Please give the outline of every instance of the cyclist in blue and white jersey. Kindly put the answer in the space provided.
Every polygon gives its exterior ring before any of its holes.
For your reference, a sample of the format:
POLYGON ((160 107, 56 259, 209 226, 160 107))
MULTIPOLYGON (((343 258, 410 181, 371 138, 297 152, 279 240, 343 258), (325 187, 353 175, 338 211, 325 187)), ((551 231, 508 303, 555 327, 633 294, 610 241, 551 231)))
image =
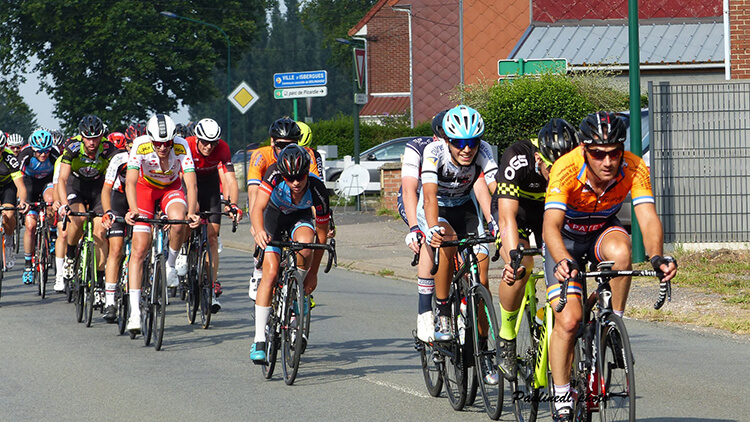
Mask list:
MULTIPOLYGON (((420 228, 425 235, 428 244, 433 247, 439 247, 444 239, 451 239, 471 233, 483 234, 484 230, 477 206, 471 194, 476 181, 485 188, 476 190, 476 200, 494 236, 497 225, 491 218, 490 193, 482 177, 482 171, 488 180, 494 181, 497 165, 492 156, 489 145, 480 139, 484 132, 484 123, 480 114, 469 106, 461 105, 447 111, 443 121, 443 128, 447 138, 445 142, 435 142, 428 145, 424 152, 421 174, 422 190, 417 208, 417 216, 420 228)), ((453 338, 449 320, 450 310, 448 300, 453 258, 457 248, 440 248, 440 266, 435 276, 435 292, 438 316, 434 336, 436 341, 449 341, 453 338)), ((483 244, 477 252, 480 263, 481 283, 488 285, 488 248, 483 244)), ((487 374, 489 382, 497 382, 497 374, 487 374)), ((433 249, 425 248, 432 260, 433 249)))

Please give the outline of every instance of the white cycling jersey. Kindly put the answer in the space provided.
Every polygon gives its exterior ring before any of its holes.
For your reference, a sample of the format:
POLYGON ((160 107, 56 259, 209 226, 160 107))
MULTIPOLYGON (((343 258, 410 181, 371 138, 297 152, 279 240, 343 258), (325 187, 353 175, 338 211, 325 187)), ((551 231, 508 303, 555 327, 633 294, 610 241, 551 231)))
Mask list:
POLYGON ((483 171, 486 180, 493 180, 498 169, 489 145, 482 140, 473 165, 465 166, 459 166, 453 163, 449 147, 446 142, 434 142, 427 145, 425 149, 422 163, 421 178, 422 184, 438 184, 437 198, 439 207, 454 207, 466 203, 470 198, 474 183, 483 171))
POLYGON ((120 173, 121 167, 128 164, 129 159, 129 155, 127 151, 123 151, 118 153, 111 159, 105 174, 105 183, 110 185, 114 191, 121 191, 121 187, 123 186, 124 180, 120 173))
POLYGON ((178 136, 173 139, 173 146, 170 151, 168 166, 166 170, 162 170, 160 163, 160 159, 155 150, 149 136, 144 135, 135 139, 131 149, 128 164, 128 170, 133 169, 139 170, 141 178, 149 184, 159 188, 166 188, 179 178, 180 172, 194 172, 195 170, 191 152, 187 142, 184 138, 178 136))

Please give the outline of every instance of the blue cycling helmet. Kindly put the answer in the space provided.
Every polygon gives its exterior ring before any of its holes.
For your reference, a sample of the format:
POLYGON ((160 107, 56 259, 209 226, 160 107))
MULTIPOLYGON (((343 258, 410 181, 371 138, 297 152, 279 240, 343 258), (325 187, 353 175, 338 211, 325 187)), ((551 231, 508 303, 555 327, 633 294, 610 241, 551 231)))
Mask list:
POLYGON ((444 116, 442 129, 445 133, 447 138, 452 139, 469 139, 481 137, 484 133, 485 126, 481 115, 473 108, 464 105, 460 105, 447 111, 444 116))
POLYGON ((29 144, 35 152, 46 152, 52 147, 53 143, 53 138, 51 133, 46 130, 40 129, 33 132, 29 139, 29 144))

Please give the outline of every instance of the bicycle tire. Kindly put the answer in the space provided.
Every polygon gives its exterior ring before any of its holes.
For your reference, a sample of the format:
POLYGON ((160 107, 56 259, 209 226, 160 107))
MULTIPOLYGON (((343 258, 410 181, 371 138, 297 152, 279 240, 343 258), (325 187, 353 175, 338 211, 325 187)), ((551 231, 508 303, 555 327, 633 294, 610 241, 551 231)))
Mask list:
POLYGON ((297 376, 302 348, 302 325, 301 316, 304 293, 298 283, 296 277, 287 272, 285 275, 286 294, 284 298, 284 313, 282 321, 281 332, 282 368, 285 382, 288 386, 293 384, 297 376))
POLYGON ((154 331, 154 346, 156 351, 160 351, 162 346, 165 325, 165 317, 168 298, 168 290, 166 280, 166 259, 163 255, 159 255, 155 265, 152 289, 154 289, 154 300, 152 304, 154 331))
POLYGON ((72 281, 74 299, 76 311, 76 319, 79 324, 83 321, 84 311, 84 302, 86 298, 84 294, 84 287, 83 283, 85 270, 82 267, 81 256, 77 254, 74 266, 75 270, 74 277, 72 281))
POLYGON ((589 405, 588 396, 589 396, 588 381, 590 370, 585 367, 584 358, 583 339, 579 337, 574 346, 574 354, 572 371, 570 381, 570 386, 574 401, 574 419, 580 422, 591 422, 592 411, 589 405))
MULTIPOLYGON (((41 259, 42 249, 41 247, 36 247, 32 258, 32 262, 33 284, 37 285, 38 296, 42 296, 41 269, 40 263, 41 259)), ((34 245, 36 246, 41 245, 41 236, 38 226, 34 238, 35 242, 34 245)))
POLYGON ((433 397, 439 397, 443 387, 443 380, 440 365, 441 357, 435 350, 431 343, 424 343, 420 341, 419 348, 422 371, 426 386, 429 394, 433 397))
POLYGON ((470 314, 472 319, 473 332, 476 379, 480 387, 486 412, 490 419, 497 420, 503 411, 504 386, 504 377, 498 373, 496 358, 498 349, 499 326, 497 320, 497 311, 489 292, 483 285, 475 285, 471 294, 472 305, 470 314), (487 319, 487 338, 486 343, 480 339, 477 327, 479 328, 482 312, 487 319), (493 372, 498 380, 496 384, 488 383, 485 378, 493 372))
POLYGON ((42 229, 41 258, 40 264, 41 272, 40 280, 41 284, 41 293, 42 299, 46 299, 47 285, 49 277, 50 259, 49 250, 50 252, 50 241, 49 226, 45 223, 42 229))
POLYGON ((450 403, 454 410, 462 410, 466 404, 468 385, 468 373, 463 350, 463 345, 460 340, 461 336, 459 332, 459 323, 464 326, 466 325, 461 318, 460 304, 463 297, 465 297, 465 290, 462 286, 457 292, 455 286, 451 284, 451 292, 449 296, 451 299, 451 322, 453 326, 454 338, 451 342, 447 342, 446 347, 449 353, 444 357, 443 374, 444 388, 450 403))
POLYGON ((143 336, 144 346, 150 346, 153 332, 153 321, 151 309, 151 301, 152 287, 151 278, 152 276, 150 263, 151 259, 150 254, 144 262, 143 277, 141 289, 141 296, 139 305, 141 312, 141 329, 143 336))
POLYGON ((128 318, 129 296, 126 290, 127 281, 127 272, 126 270, 127 260, 123 260, 118 276, 118 280, 115 292, 115 301, 117 309, 117 322, 118 332, 120 335, 124 334, 128 318))
POLYGON ((600 392, 603 392, 599 405, 599 415, 601 421, 636 421, 636 401, 635 380, 631 347, 625 324, 619 316, 610 314, 605 317, 602 327, 598 366, 600 392))
POLYGON ((96 295, 94 294, 97 283, 96 276, 96 268, 94 256, 95 252, 93 243, 87 243, 87 253, 85 254, 86 260, 85 258, 86 271, 84 272, 85 280, 83 285, 84 287, 84 293, 86 300, 84 304, 85 308, 84 318, 86 327, 90 327, 93 319, 94 300, 96 295))
POLYGON ((185 295, 187 316, 189 324, 194 324, 196 319, 197 313, 200 306, 200 298, 198 276, 198 247, 195 243, 194 239, 194 235, 191 235, 191 242, 189 246, 187 259, 188 271, 186 278, 186 291, 185 295))
POLYGON ((523 313, 519 313, 520 322, 516 340, 517 368, 517 380, 510 383, 510 390, 513 395, 513 409, 517 422, 535 422, 537 418, 540 393, 540 389, 535 386, 534 374, 539 346, 539 337, 535 320, 536 310, 529 307, 530 303, 526 302, 526 307, 523 313))
POLYGON ((277 355, 281 340, 279 333, 279 327, 281 300, 281 289, 275 287, 272 299, 272 310, 265 328, 266 340, 266 362, 261 365, 262 372, 265 379, 270 379, 275 369, 277 355))
POLYGON ((209 328, 211 317, 211 308, 213 293, 213 285, 211 260, 208 250, 204 249, 202 252, 199 262, 199 271, 198 276, 200 289, 199 293, 200 297, 200 307, 202 327, 205 329, 209 328))
POLYGON ((14 253, 18 254, 20 250, 20 245, 22 237, 21 236, 21 229, 23 226, 24 219, 20 212, 16 210, 16 223, 13 236, 14 240, 14 253))

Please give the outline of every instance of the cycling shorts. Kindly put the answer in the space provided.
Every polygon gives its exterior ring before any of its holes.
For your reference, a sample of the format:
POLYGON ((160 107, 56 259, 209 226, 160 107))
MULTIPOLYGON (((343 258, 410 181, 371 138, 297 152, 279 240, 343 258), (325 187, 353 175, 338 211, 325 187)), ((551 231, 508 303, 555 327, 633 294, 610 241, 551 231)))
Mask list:
MULTIPOLYGON (((221 212, 223 207, 221 201, 220 179, 217 171, 216 173, 201 176, 197 183, 198 201, 200 211, 217 212, 221 212)), ((210 216, 207 220, 212 223, 220 224, 222 215, 216 214, 210 216)))
POLYGON ((26 188, 27 194, 27 202, 42 202, 44 193, 45 192, 53 187, 51 182, 51 178, 39 179, 24 177, 24 183, 26 188))
POLYGON ((11 182, 11 183, 7 184, 4 186, 0 187, 0 204, 10 204, 11 206, 15 206, 17 202, 17 188, 15 184, 11 182))
MULTIPOLYGON (((533 234, 537 245, 542 245, 542 231, 544 208, 544 203, 539 201, 529 201, 519 201, 518 211, 516 215, 516 222, 518 229, 519 238, 530 242, 530 235, 533 234)), ((491 203, 491 212, 495 221, 499 221, 498 199, 497 195, 493 195, 491 203)))
MULTIPOLYGON (((279 209, 269 206, 264 212, 264 229, 268 235, 270 235, 272 240, 278 241, 282 241, 282 233, 286 232, 290 233, 291 238, 294 238, 295 231, 302 227, 308 227, 315 232, 315 220, 313 216, 312 209, 308 208, 287 214, 282 213, 279 209)), ((264 251, 273 253, 280 254, 280 248, 271 246, 267 246, 264 251)))
MULTIPOLYGON (((178 178, 165 188, 158 188, 146 182, 139 179, 136 186, 138 212, 140 216, 149 219, 153 219, 158 204, 166 214, 170 206, 177 203, 187 207, 187 203, 185 195, 181 188, 181 182, 178 178)), ((151 225, 147 223, 137 222, 133 229, 134 232, 145 232, 150 233, 151 229, 151 225)))
MULTIPOLYGON (((128 204, 126 195, 124 193, 113 190, 111 194, 111 210, 114 215, 120 217, 124 217, 128 210, 128 204)), ((127 232, 127 223, 114 221, 107 235, 108 238, 119 237, 125 237, 127 232)))
MULTIPOLYGON (((480 237, 485 233, 483 221, 479 216, 479 208, 472 193, 470 197, 471 200, 457 206, 451 207, 439 207, 438 221, 449 224, 459 238, 465 237, 469 234, 475 234, 480 237)), ((420 197, 417 208, 417 218, 419 227, 423 233, 427 233, 429 229, 424 213, 423 196, 420 197)), ((475 253, 489 255, 489 244, 479 244, 474 247, 475 253)), ((453 239, 444 239, 447 240, 455 240, 453 239)))
MULTIPOLYGON (((562 233, 562 238, 567 251, 577 263, 580 269, 585 270, 589 261, 594 267, 603 260, 600 251, 603 239, 609 234, 615 232, 621 232, 627 235, 627 231, 623 227, 619 220, 615 218, 598 231, 591 234, 584 239, 579 238, 575 239, 563 230, 562 233)), ((544 267, 548 301, 559 298, 560 292, 560 284, 554 275, 555 263, 546 247, 544 249, 544 267)), ((582 297, 582 287, 580 283, 571 281, 568 287, 568 296, 582 297)))
POLYGON ((68 179, 67 187, 68 203, 71 205, 79 203, 84 205, 87 210, 99 213, 103 213, 103 209, 101 201, 101 193, 103 185, 103 180, 90 182, 79 181, 78 178, 72 177, 68 179))

